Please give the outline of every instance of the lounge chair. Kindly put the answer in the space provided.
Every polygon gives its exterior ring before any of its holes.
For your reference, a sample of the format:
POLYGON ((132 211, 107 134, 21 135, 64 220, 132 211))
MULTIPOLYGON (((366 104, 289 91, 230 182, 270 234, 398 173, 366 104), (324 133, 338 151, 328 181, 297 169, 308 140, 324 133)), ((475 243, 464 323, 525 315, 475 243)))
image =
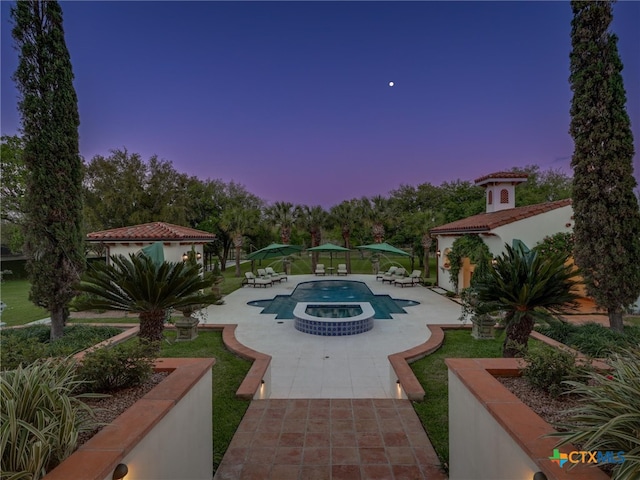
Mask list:
POLYGON ((380 280, 384 278, 385 276, 389 276, 393 275, 398 268, 397 266, 392 266, 386 271, 388 272, 382 272, 377 274, 376 279, 376 280, 380 280))
POLYGON ((346 264, 338 264, 337 271, 337 276, 344 275, 346 276, 348 273, 347 269, 346 264))
POLYGON ((245 272, 245 279, 243 282, 243 284, 251 285, 253 287, 264 287, 273 285, 273 281, 270 279, 257 277, 251 272, 245 272))
POLYGON ((325 269, 325 265, 320 263, 316 265, 315 274, 316 275, 325 275, 326 273, 325 269))
POLYGON ((403 267, 399 267, 390 275, 384 275, 382 279, 383 283, 388 281, 390 284, 394 283, 397 279, 402 278, 406 275, 406 271, 403 267))
POLYGON ((283 280, 288 281, 287 275, 283 273, 276 273, 272 267, 266 267, 265 270, 267 277, 272 279, 274 281, 282 282, 283 280))
POLYGON ((414 270, 409 276, 401 278, 395 279, 394 283, 397 287, 398 285, 404 288, 406 286, 413 286, 417 284, 424 283, 424 281, 421 276, 421 270, 414 270))

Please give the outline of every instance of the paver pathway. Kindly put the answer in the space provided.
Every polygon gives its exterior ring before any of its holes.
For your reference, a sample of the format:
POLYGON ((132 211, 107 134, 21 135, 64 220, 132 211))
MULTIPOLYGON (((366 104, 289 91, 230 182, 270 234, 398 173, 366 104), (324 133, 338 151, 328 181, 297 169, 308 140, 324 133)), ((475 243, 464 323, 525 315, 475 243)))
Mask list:
POLYGON ((439 461, 409 400, 379 399, 277 399, 252 401, 215 475, 214 480, 349 480, 372 479, 397 480, 443 480, 447 478, 440 468, 439 461))

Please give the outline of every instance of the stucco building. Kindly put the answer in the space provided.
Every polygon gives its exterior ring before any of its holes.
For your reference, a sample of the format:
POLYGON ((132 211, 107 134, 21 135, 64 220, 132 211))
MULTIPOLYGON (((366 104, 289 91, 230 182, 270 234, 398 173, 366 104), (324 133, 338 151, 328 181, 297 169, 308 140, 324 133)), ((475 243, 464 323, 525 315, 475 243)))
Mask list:
MULTIPOLYGON (((542 241, 545 237, 561 232, 571 232, 573 227, 571 199, 567 199, 520 207, 515 207, 515 186, 527 180, 526 175, 512 172, 497 172, 476 179, 474 184, 485 187, 486 212, 430 229, 431 235, 437 239, 437 285, 447 290, 454 290, 455 286, 451 281, 449 273, 450 266, 447 255, 456 239, 466 234, 478 234, 494 256, 501 255, 505 244, 512 245, 514 240, 522 241, 527 247, 532 248, 542 241)), ((468 286, 474 268, 466 258, 457 279, 458 290, 468 286)))
POLYGON ((171 262, 183 261, 185 255, 194 250, 199 263, 201 263, 204 256, 203 248, 204 244, 214 241, 216 238, 215 234, 195 229, 162 222, 148 223, 94 232, 87 234, 87 243, 103 246, 107 249, 106 256, 121 254, 127 256, 131 253, 137 253, 142 249, 158 242, 162 243, 164 260, 171 262))

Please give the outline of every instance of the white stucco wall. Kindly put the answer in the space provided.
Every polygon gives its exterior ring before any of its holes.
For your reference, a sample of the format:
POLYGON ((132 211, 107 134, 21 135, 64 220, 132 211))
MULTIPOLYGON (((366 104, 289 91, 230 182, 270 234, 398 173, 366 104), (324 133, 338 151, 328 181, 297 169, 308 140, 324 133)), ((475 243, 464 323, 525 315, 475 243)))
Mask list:
POLYGON ((518 239, 525 243, 526 247, 533 248, 547 236, 558 233, 571 232, 573 229, 573 221, 571 218, 573 214, 572 206, 568 205, 554 210, 498 227, 492 230, 493 236, 482 237, 491 252, 495 257, 503 252, 505 243, 512 244, 513 239, 518 239))
POLYGON ((449 480, 466 480, 531 479, 539 469, 536 465, 466 387, 455 374, 449 371, 448 375, 449 435, 449 480))
MULTIPOLYGON (((170 480, 180 479, 199 480, 212 479, 213 463, 212 406, 212 375, 209 373, 202 376, 200 380, 136 446, 122 461, 128 466, 129 472, 126 478, 137 479, 170 480)), ((110 475, 103 480, 112 480, 110 475)))
MULTIPOLYGON (((190 252, 192 248, 192 244, 183 244, 179 242, 163 242, 163 248, 165 261, 172 262, 182 262, 182 257, 185 252, 190 252)), ((127 256, 131 253, 137 253, 143 248, 150 245, 153 242, 136 242, 138 243, 118 244, 114 246, 109 246, 109 255, 117 255, 119 254, 127 256)), ((201 258, 204 258, 203 251, 203 245, 193 245, 196 252, 201 254, 201 258)))
MULTIPOLYGON (((490 235, 482 234, 480 236, 488 247, 490 252, 495 256, 500 255, 504 250, 505 243, 511 245, 514 239, 520 239, 528 248, 533 248, 547 236, 562 232, 569 232, 573 231, 572 207, 568 205, 554 210, 507 224, 492 230, 490 235)), ((460 236, 451 236, 439 235, 437 247, 441 251, 441 255, 438 259, 438 286, 448 290, 455 290, 451 282, 448 270, 444 269, 445 254, 446 248, 452 248, 454 241, 460 236)), ((459 277, 459 285, 461 281, 459 277)))
POLYGON ((450 280, 449 270, 444 266, 447 261, 446 254, 447 249, 451 249, 454 241, 459 237, 451 236, 438 236, 437 248, 440 252, 440 255, 436 257, 437 261, 437 285, 442 288, 451 291, 456 290, 450 280))

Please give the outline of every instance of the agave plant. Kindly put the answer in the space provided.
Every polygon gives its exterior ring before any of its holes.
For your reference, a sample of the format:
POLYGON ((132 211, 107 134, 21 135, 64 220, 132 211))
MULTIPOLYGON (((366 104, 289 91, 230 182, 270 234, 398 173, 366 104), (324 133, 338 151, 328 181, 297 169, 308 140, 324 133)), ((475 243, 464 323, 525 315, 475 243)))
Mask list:
POLYGON ((96 396, 91 394, 75 395, 74 391, 82 382, 77 379, 74 361, 66 359, 48 359, 31 365, 0 373, 0 390, 2 401, 0 412, 0 452, 1 458, 0 469, 3 479, 38 479, 70 455, 76 449, 79 433, 92 430, 97 426, 91 408, 81 401, 81 397, 96 396))
POLYGON ((185 262, 155 264, 149 256, 130 254, 128 258, 122 255, 111 256, 111 263, 94 262, 83 276, 81 282, 76 286, 77 290, 89 294, 76 299, 72 306, 78 310, 99 309, 127 311, 139 314, 140 323, 140 337, 153 342, 162 340, 166 311, 172 308, 180 310, 191 308, 200 308, 216 302, 218 298, 211 290, 214 278, 210 275, 201 276, 201 268, 197 263, 185 262))
POLYGON ((551 315, 561 313, 569 308, 575 308, 578 295, 575 290, 578 282, 575 277, 576 273, 571 265, 565 265, 565 258, 562 254, 543 256, 538 255, 536 251, 529 251, 505 245, 505 252, 494 260, 487 274, 477 281, 474 286, 478 302, 477 313, 482 314, 494 311, 504 312, 505 338, 503 346, 503 357, 513 357, 526 351, 527 342, 536 320, 546 320, 551 315))
POLYGON ((617 480, 637 480, 640 476, 640 348, 635 348, 613 355, 609 361, 612 370, 604 373, 590 372, 588 383, 570 381, 564 382, 572 388, 570 392, 579 396, 581 405, 573 411, 567 423, 558 426, 565 430, 550 435, 563 438, 559 446, 567 443, 580 444, 583 450, 589 451, 612 452, 617 456, 621 451, 625 461, 614 464, 612 479, 617 480))

